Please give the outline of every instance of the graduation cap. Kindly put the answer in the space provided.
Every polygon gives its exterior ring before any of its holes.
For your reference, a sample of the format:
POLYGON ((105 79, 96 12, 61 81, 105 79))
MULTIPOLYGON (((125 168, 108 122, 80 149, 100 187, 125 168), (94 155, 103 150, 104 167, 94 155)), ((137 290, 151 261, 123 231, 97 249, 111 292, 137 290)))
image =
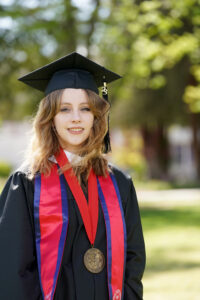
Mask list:
MULTIPOLYGON (((70 88, 89 89, 99 94, 98 88, 102 86, 102 96, 108 101, 107 83, 109 83, 118 79, 122 77, 121 76, 109 70, 89 59, 79 54, 79 53, 74 52, 70 54, 52 62, 24 76, 19 78, 19 80, 32 87, 43 92, 47 95, 56 90, 61 89, 70 88)), ((109 152, 111 149, 110 145, 109 132, 108 132, 105 137, 104 141, 105 145, 105 153, 109 152)))

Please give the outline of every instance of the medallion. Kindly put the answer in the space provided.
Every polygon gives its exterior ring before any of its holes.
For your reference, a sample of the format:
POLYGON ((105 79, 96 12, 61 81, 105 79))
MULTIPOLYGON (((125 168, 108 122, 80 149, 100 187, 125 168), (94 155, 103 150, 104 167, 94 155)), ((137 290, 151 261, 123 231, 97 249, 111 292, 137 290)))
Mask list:
POLYGON ((100 273, 103 269, 105 265, 105 258, 103 254, 99 249, 95 248, 91 248, 87 250, 84 255, 84 264, 88 271, 89 271, 92 273, 100 273))

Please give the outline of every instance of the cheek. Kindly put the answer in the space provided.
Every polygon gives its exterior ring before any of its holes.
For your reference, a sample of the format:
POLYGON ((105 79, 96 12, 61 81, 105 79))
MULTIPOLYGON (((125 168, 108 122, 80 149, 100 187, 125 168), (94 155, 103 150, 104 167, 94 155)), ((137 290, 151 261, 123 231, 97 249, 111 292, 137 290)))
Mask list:
POLYGON ((53 122, 56 128, 58 129, 62 127, 63 125, 64 123, 65 125, 63 118, 64 117, 58 114, 54 117, 54 121, 53 122))

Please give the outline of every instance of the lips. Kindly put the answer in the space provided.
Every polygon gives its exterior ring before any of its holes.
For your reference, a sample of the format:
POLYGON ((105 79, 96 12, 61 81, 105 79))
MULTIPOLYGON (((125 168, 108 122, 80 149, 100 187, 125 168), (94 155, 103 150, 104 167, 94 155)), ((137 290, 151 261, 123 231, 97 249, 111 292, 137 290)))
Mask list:
POLYGON ((76 134, 82 133, 84 129, 80 127, 76 127, 72 128, 70 128, 66 129, 71 133, 76 134))

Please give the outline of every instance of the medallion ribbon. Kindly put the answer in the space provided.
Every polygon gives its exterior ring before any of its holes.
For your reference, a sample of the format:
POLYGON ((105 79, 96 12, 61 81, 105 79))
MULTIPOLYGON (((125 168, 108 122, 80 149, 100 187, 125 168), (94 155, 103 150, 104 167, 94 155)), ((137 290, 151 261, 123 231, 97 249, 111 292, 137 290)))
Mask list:
MULTIPOLYGON (((93 246, 94 244, 97 229, 98 217, 98 195, 97 180, 95 175, 92 169, 91 169, 88 180, 88 204, 82 189, 78 181, 78 180, 73 171, 71 167, 63 173, 77 204, 82 218, 87 235, 91 245, 93 246)), ((56 159, 58 163, 61 168, 67 164, 69 164, 67 157, 63 149, 60 149, 59 155, 56 155, 56 159)))

